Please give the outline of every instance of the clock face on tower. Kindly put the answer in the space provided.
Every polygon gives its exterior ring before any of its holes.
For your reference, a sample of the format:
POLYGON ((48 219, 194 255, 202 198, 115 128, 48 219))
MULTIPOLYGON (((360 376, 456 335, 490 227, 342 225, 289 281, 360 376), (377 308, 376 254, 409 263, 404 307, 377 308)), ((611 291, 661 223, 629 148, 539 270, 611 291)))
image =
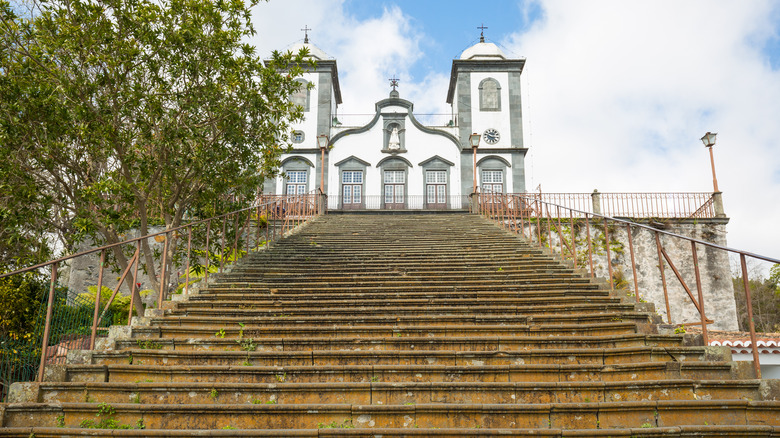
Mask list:
POLYGON ((494 144, 498 143, 500 136, 499 132, 496 129, 490 128, 484 131, 483 137, 486 143, 493 145, 494 144))

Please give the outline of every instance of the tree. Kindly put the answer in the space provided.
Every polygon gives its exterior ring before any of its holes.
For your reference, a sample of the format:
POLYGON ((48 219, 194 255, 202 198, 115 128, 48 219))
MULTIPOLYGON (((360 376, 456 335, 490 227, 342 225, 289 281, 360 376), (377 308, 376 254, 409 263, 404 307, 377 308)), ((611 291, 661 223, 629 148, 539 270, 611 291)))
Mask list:
MULTIPOLYGON (((278 167, 280 154, 289 148, 289 123, 302 119, 302 111, 287 98, 301 86, 294 79, 302 73, 306 53, 276 53, 265 63, 243 39, 254 33, 250 20, 250 7, 241 0, 64 0, 35 3, 36 13, 29 17, 18 16, 5 0, 0 0, 0 151, 6 161, 0 169, 9 194, 0 200, 0 213, 11 218, 12 234, 18 241, 39 239, 47 232, 55 232, 68 249, 87 236, 104 245, 122 241, 127 231, 136 228, 144 236, 156 219, 168 229, 182 225, 185 216, 211 215, 227 208, 225 194, 231 194, 235 200, 250 199, 265 178, 272 176, 278 167), (34 222, 8 215, 20 205, 27 205, 34 222)), ((148 275, 157 283, 153 254, 146 241, 141 245, 148 275)), ((119 268, 127 267, 128 257, 119 249, 112 253, 119 268)), ((7 260, 18 249, 3 243, 4 266, 15 265, 7 260)))
MULTIPOLYGON (((764 278, 759 268, 753 269, 748 275, 753 311, 753 319, 756 332, 780 332, 780 264, 776 264, 770 270, 770 278, 764 278)), ((738 319, 740 330, 749 331, 749 323, 743 279, 740 271, 736 271, 732 280, 734 288, 734 294, 737 306, 738 319)))

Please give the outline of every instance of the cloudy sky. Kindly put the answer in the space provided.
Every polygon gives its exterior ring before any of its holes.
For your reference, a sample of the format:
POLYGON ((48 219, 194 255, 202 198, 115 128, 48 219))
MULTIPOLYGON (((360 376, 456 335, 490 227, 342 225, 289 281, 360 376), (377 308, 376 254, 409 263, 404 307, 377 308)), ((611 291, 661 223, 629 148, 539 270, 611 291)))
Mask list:
POLYGON ((416 114, 430 114, 429 121, 447 121, 450 108, 445 102, 452 59, 479 40, 479 25, 485 24, 485 39, 498 45, 511 58, 527 58, 522 85, 525 145, 531 149, 527 158, 527 188, 541 187, 546 192, 712 192, 712 181, 708 153, 699 139, 707 130, 719 133, 715 151, 716 172, 729 218, 728 246, 780 258, 780 1, 668 1, 424 0, 271 0, 256 7, 254 19, 257 34, 253 41, 262 56, 304 40, 301 28, 309 26, 311 42, 337 60, 344 103, 339 108, 340 120, 351 125, 372 115, 375 102, 388 96, 388 77, 399 76, 401 97, 414 101, 416 114))

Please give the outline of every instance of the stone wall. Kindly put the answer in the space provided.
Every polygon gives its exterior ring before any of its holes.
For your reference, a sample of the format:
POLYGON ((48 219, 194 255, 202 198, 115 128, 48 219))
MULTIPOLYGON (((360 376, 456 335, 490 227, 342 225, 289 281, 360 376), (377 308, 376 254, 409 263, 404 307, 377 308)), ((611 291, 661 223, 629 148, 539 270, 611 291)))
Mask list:
MULTIPOLYGON (((730 270, 729 255, 724 251, 701 245, 696 246, 707 319, 715 320, 710 328, 722 330, 738 330, 737 316, 730 270)), ((658 313, 663 316, 664 321, 668 321, 663 283, 659 267, 659 258, 654 232, 644 228, 632 227, 632 236, 636 266, 637 280, 640 298, 655 304, 658 313)), ((661 230, 713 243, 722 246, 726 246, 726 218, 692 219, 634 220, 661 230)), ((666 281, 671 320, 673 324, 700 322, 699 314, 688 295, 668 263, 664 259, 663 264, 666 281)), ((690 241, 659 234, 662 246, 689 288, 694 298, 699 301, 690 241)), ((625 225, 609 227, 612 264, 617 277, 622 277, 630 290, 634 288, 628 232, 625 225)), ((591 235, 594 248, 593 266, 597 277, 609 279, 603 225, 591 225, 591 235)), ((587 252, 587 232, 584 222, 576 222, 575 226, 578 251, 578 266, 590 270, 587 252)), ((553 227, 552 246, 559 252, 560 242, 557 233, 553 227)), ((570 242, 570 227, 564 222, 564 240, 570 242)), ((537 230, 533 226, 534 241, 538 243, 537 230)), ((545 243, 549 238, 542 236, 545 243)))

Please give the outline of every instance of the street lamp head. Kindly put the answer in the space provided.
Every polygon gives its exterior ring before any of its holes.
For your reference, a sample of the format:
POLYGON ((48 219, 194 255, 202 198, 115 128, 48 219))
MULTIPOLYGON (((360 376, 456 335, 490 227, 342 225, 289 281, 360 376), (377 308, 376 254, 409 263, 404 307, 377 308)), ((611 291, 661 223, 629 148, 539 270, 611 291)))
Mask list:
POLYGON ((324 134, 317 137, 317 141, 318 145, 321 149, 324 149, 328 147, 329 139, 327 135, 324 134))
POLYGON ((477 148, 479 145, 481 137, 481 135, 476 133, 474 133, 469 136, 470 145, 474 148, 477 148))
POLYGON ((701 140, 704 144, 707 147, 713 147, 716 141, 716 137, 717 133, 715 133, 707 132, 701 139, 701 140))

